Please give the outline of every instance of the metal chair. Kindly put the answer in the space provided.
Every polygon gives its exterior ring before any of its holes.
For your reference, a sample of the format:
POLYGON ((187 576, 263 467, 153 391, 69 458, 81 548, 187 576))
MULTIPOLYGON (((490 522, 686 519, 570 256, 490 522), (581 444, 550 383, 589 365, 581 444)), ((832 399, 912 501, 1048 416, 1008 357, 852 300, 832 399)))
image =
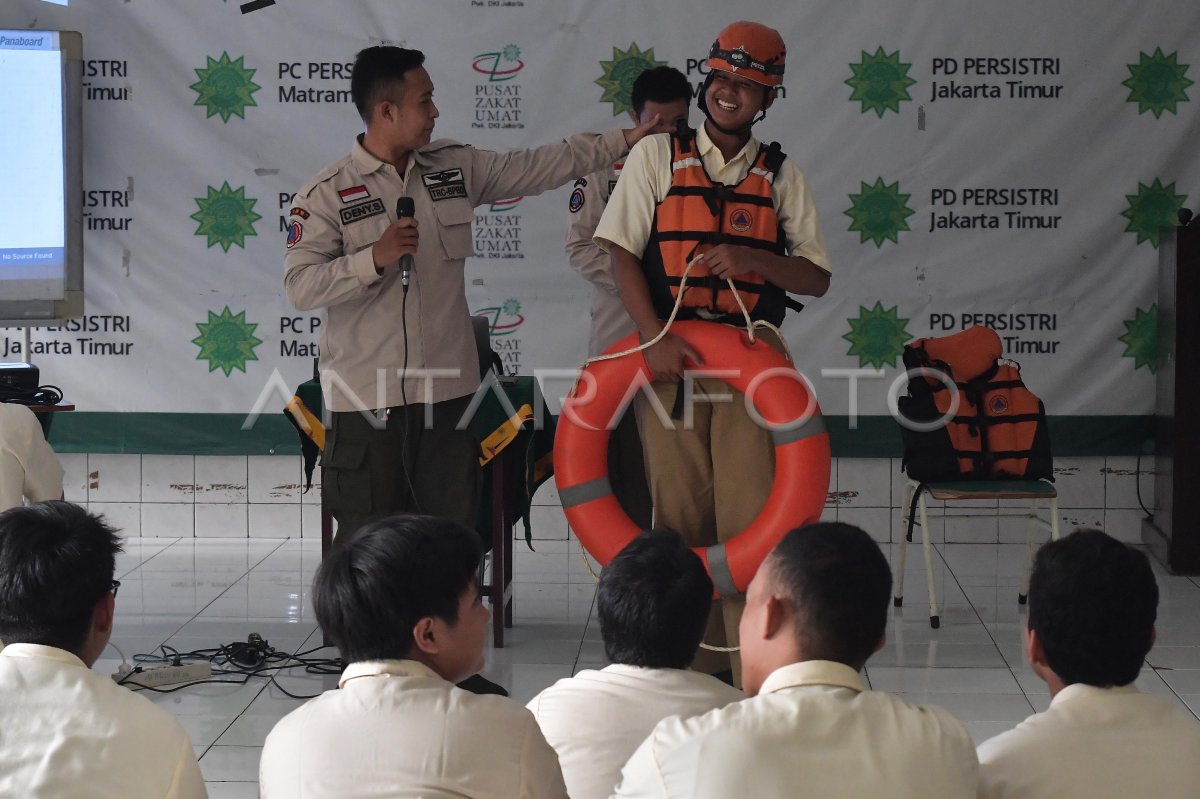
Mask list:
MULTIPOLYGON (((900 512, 905 533, 900 539, 894 597, 894 607, 902 607, 907 544, 911 539, 914 522, 914 514, 919 513, 919 517, 929 597, 930 626, 935 629, 941 626, 932 567, 932 547, 929 539, 926 495, 938 501, 970 501, 975 500, 1030 499, 1030 509, 1026 511, 1008 511, 1001 509, 997 516, 1030 519, 1027 537, 1027 554, 1017 602, 1026 604, 1034 549, 1034 534, 1038 529, 1049 530, 1054 541, 1060 537, 1057 492, 1053 484, 1045 480, 1006 480, 920 483, 909 479, 905 491, 905 500, 900 512), (1039 509, 1040 503, 1046 503, 1049 519, 1043 518, 1039 509)), ((939 515, 943 518, 973 518, 967 514, 944 512, 939 515)))

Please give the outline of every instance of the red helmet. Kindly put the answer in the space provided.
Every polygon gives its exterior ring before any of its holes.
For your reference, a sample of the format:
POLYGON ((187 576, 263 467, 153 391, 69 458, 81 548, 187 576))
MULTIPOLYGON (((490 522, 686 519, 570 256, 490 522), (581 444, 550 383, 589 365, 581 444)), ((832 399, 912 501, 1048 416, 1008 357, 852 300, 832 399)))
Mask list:
POLYGON ((713 44, 706 64, 708 68, 733 73, 768 87, 779 87, 782 83, 786 54, 786 47, 780 34, 774 29, 756 22, 740 21, 731 24, 722 30, 713 44))

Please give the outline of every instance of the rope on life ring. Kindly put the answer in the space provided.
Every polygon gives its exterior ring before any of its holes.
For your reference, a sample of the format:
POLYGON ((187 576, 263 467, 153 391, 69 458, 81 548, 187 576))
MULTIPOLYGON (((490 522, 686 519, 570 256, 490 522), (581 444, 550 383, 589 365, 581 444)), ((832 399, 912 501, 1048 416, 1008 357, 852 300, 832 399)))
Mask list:
MULTIPOLYGON (((769 430, 775 451, 775 478, 765 506, 747 528, 723 544, 692 548, 706 564, 718 597, 742 594, 767 554, 790 529, 819 520, 827 494, 830 469, 829 438, 817 403, 806 381, 782 355, 762 341, 752 340, 748 332, 729 326, 689 321, 673 323, 671 331, 699 353, 708 369, 727 370, 720 378, 749 398, 769 430)), ((604 566, 642 531, 618 505, 608 477, 607 451, 611 423, 629 405, 634 395, 653 380, 643 357, 632 357, 631 351, 624 357, 602 357, 587 364, 583 372, 595 379, 580 380, 564 403, 557 429, 554 450, 555 478, 567 519, 584 547, 604 566), (594 393, 580 394, 585 383, 595 387, 594 393)), ((621 353, 637 341, 636 333, 614 344, 605 355, 621 353)))

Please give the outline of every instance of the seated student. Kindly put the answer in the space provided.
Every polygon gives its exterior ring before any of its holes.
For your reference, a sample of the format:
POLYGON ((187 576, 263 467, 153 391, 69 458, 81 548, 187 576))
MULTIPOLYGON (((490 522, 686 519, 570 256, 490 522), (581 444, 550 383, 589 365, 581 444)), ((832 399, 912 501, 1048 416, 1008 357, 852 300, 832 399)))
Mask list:
POLYGON ((62 499, 63 495, 63 469, 45 438, 36 416, 27 406, 0 402, 0 511, 21 506, 24 498, 34 502, 62 499))
POLYGON ((267 737, 260 764, 260 797, 296 799, 393 796, 531 799, 567 796, 556 756, 528 710, 504 697, 468 693, 453 684, 482 669, 489 614, 475 582, 482 555, 479 535, 449 519, 417 515, 396 515, 364 525, 349 542, 332 550, 321 563, 313 583, 313 601, 318 622, 348 664, 338 686, 283 717, 267 737))
POLYGON ((0 796, 25 798, 100 797, 107 799, 193 799, 207 795, 191 742, 178 721, 139 694, 90 669, 110 640, 118 582, 113 579, 115 554, 121 550, 118 534, 98 517, 73 504, 57 501, 16 508, 0 513, 0 639, 6 644, 0 652, 0 796))
POLYGON ((599 671, 587 670, 557 682, 528 703, 544 734, 557 753, 571 799, 607 799, 620 778, 622 766, 658 722, 670 715, 694 716, 742 699, 742 693, 708 674, 686 670, 696 654, 707 623, 714 588, 702 562, 673 530, 644 533, 614 557, 602 572, 595 600, 607 657, 614 663, 599 671))
POLYGON ((1193 716, 1164 699, 1141 693, 1133 684, 1154 641, 1158 589, 1146 555, 1096 530, 1081 530, 1039 549, 1030 581, 1026 649, 1033 670, 1047 683, 1051 696, 1050 708, 980 745, 980 798, 1029 799, 1095 799, 1139 797, 1174 799, 1200 797, 1200 725, 1193 716))
POLYGON ((866 689, 859 673, 869 657, 883 645, 890 600, 891 578, 889 566, 878 546, 861 529, 842 523, 819 523, 790 532, 770 554, 750 584, 740 630, 744 688, 750 698, 692 719, 669 718, 660 723, 627 763, 615 796, 721 799, 744 796, 759 799, 858 799, 877 796, 892 799, 963 799, 974 795, 978 775, 974 746, 963 725, 939 708, 922 708, 885 693, 866 689))

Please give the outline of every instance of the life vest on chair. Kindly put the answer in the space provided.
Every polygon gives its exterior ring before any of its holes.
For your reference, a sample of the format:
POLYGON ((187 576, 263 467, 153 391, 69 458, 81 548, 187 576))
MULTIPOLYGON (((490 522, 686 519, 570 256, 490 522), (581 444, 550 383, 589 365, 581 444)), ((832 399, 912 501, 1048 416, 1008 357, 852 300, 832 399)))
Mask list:
MULTIPOLYGON (((749 172, 739 184, 728 186, 712 181, 705 169, 695 143, 695 131, 683 127, 671 136, 672 158, 672 183, 662 202, 656 207, 652 230, 642 261, 654 307, 660 318, 667 318, 674 307, 683 275, 691 259, 720 243, 752 247, 783 255, 787 253, 786 239, 776 214, 771 188, 776 174, 786 157, 776 142, 761 148, 749 172)), ((742 314, 727 282, 716 277, 700 261, 689 272, 678 320, 697 319, 745 325, 742 314)), ((787 307, 800 307, 784 291, 753 272, 735 277, 734 283, 752 318, 781 325, 787 307)))
POLYGON ((976 326, 947 337, 919 339, 905 346, 903 360, 909 370, 922 369, 926 374, 910 374, 907 396, 898 398, 904 452, 903 467, 912 479, 924 482, 969 480, 1053 478, 1051 450, 1044 405, 1023 383, 1018 364, 1001 360, 1001 338, 990 328, 976 326), (915 430, 906 420, 933 429, 915 430))

